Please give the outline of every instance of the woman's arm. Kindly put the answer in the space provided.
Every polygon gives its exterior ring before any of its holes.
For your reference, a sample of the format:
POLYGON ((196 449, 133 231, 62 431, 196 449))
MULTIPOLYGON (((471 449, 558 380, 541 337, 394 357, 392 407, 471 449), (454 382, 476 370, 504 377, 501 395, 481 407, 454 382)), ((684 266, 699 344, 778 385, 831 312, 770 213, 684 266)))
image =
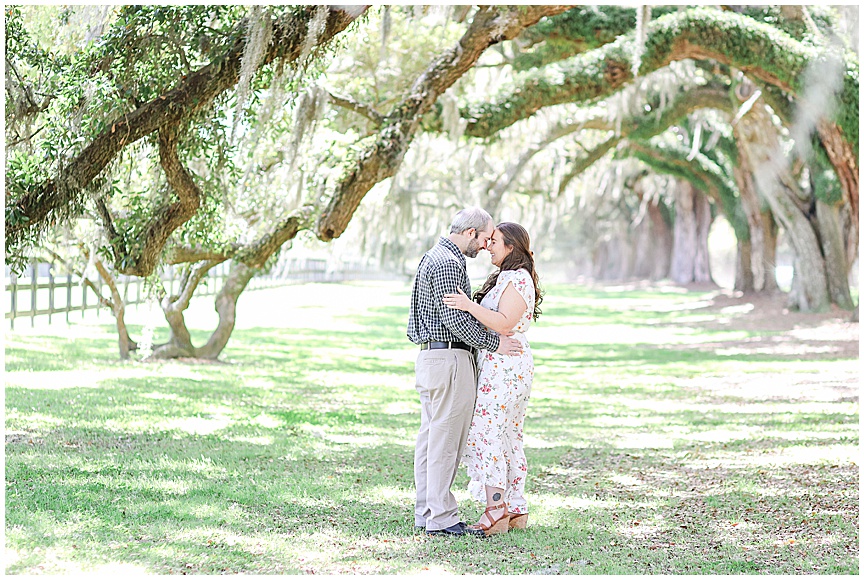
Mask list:
POLYGON ((518 323, 527 306, 523 297, 517 292, 512 283, 508 282, 499 300, 499 311, 492 311, 471 300, 458 288, 458 294, 446 294, 443 299, 445 305, 451 308, 466 311, 488 328, 501 334, 505 333, 513 329, 518 323))

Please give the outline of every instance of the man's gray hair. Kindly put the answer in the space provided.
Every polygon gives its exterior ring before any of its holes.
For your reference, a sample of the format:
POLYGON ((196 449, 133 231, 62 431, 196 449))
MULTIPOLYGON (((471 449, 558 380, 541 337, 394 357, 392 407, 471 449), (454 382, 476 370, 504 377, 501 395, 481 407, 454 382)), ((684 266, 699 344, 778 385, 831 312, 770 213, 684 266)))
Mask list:
POLYGON ((459 234, 465 231, 473 228, 479 231, 483 229, 492 222, 492 218, 490 214, 482 208, 476 207, 468 207, 458 212, 451 223, 450 234, 459 234))

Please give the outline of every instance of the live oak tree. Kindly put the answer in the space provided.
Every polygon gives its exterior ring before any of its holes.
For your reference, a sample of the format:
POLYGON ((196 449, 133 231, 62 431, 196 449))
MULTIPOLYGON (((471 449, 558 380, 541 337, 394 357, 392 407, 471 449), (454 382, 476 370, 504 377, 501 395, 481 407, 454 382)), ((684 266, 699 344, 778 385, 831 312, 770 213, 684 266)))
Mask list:
MULTIPOLYGON (((208 196, 202 188, 213 185, 188 169, 189 161, 204 156, 214 162, 231 143, 218 121, 227 93, 239 80, 237 115, 242 113, 244 81, 261 76, 260 69, 272 64, 275 70, 307 57, 343 30, 363 8, 292 7, 274 15, 243 14, 236 6, 221 9, 193 8, 145 9, 130 7, 123 9, 105 43, 85 57, 75 70, 104 71, 113 92, 90 122, 92 141, 65 157, 72 160, 57 163, 55 175, 33 175, 26 156, 7 175, 7 251, 31 244, 48 224, 82 214, 89 202, 107 232, 108 248, 117 273, 151 275, 169 239, 199 213, 208 196), (121 190, 110 175, 125 149, 145 137, 157 153, 165 184, 160 195, 143 196, 121 190), (188 21, 196 18, 220 22, 202 29, 218 33, 218 43, 204 34, 188 21), (142 68, 164 83, 140 83, 142 68), (262 46, 250 52, 256 41, 262 46), (117 45, 128 49, 118 54, 117 45)), ((432 61, 387 115, 380 115, 379 147, 346 162, 347 168, 319 221, 318 233, 325 241, 345 226, 368 188, 390 175, 396 168, 414 136, 419 120, 439 95, 469 69, 486 48, 511 37, 544 16, 566 10, 564 6, 481 8, 475 12, 466 32, 455 47, 432 61)), ((158 355, 218 357, 233 327, 234 305, 247 282, 285 242, 307 226, 317 203, 298 210, 251 243, 225 245, 221 248, 169 247, 167 262, 188 262, 178 296, 163 296, 162 304, 171 329, 171 341, 157 350, 158 355), (230 258, 235 266, 216 302, 221 324, 206 345, 198 350, 192 346, 182 316, 194 288, 211 267, 230 258)), ((73 143, 87 143, 87 132, 73 143)), ((7 29, 14 16, 7 13, 7 29)), ((346 103, 334 95, 333 102, 346 103)))
MULTIPOLYGON (((46 128, 38 143, 50 162, 34 169, 35 153, 20 149, 7 158, 6 189, 6 251, 12 258, 56 222, 80 215, 88 202, 95 203, 108 233, 114 265, 119 272, 146 276, 152 272, 167 238, 194 215, 201 203, 202 191, 184 165, 183 155, 195 156, 207 151, 206 125, 215 103, 239 82, 250 21, 239 6, 124 6, 107 33, 83 54, 76 54, 56 68, 58 90, 48 98, 46 128), (158 151, 160 163, 171 192, 146 209, 148 215, 133 228, 123 228, 110 208, 110 167, 127 147, 147 137, 158 151), (81 125, 69 127, 64 116, 82 119, 81 125)), ((269 31, 252 71, 273 65, 289 66, 303 55, 310 25, 318 12, 315 6, 280 7, 266 25, 269 31)), ((6 13, 7 59, 25 64, 33 70, 53 61, 51 54, 32 47, 33 43, 20 23, 20 12, 10 8, 6 13)), ((319 51, 359 16, 356 7, 327 9, 312 47, 319 51)), ((26 75, 17 80, 19 93, 29 95, 32 86, 26 75)), ((16 102, 16 95, 7 89, 7 101, 16 102)))
MULTIPOLYGON (((814 120, 816 161, 798 163, 790 178, 814 177, 813 185, 792 192, 803 221, 790 212, 778 220, 794 239, 801 265, 796 270, 796 305, 817 311, 830 302, 851 307, 843 280, 857 247, 857 137, 857 58, 831 49, 818 37, 831 23, 819 12, 770 13, 761 8, 726 10, 658 6, 649 11, 619 7, 551 6, 452 8, 448 17, 463 26, 448 48, 407 68, 390 84, 355 82, 320 87, 279 71, 301 70, 349 48, 339 44, 364 8, 278 7, 125 7, 95 46, 74 58, 51 56, 31 44, 14 11, 6 11, 7 59, 16 74, 7 91, 7 144, 7 253, 13 260, 55 223, 87 212, 97 217, 108 234, 103 252, 117 272, 149 275, 162 263, 187 264, 184 290, 161 301, 173 335, 164 355, 219 356, 233 325, 237 297, 251 277, 273 259, 281 246, 307 227, 325 242, 341 236, 370 189, 390 178, 403 226, 417 215, 415 189, 425 189, 408 168, 397 174, 424 131, 442 129, 443 109, 474 80, 473 69, 491 46, 501 55, 500 64, 523 72, 485 103, 472 100, 461 106, 462 122, 447 122, 486 144, 470 145, 476 165, 505 130, 555 105, 574 108, 613 99, 637 79, 668 69, 672 63, 693 60, 713 70, 709 84, 684 91, 674 103, 645 99, 651 114, 577 123, 553 122, 547 132, 482 178, 465 182, 478 202, 496 210, 533 175, 568 138, 589 146, 555 166, 553 188, 560 194, 594 164, 628 151, 654 170, 678 175, 680 183, 695 183, 731 221, 740 246, 736 288, 771 289, 774 216, 785 206, 768 198, 786 178, 782 172, 765 179, 752 166, 775 152, 747 145, 747 127, 768 102, 785 127, 794 126, 794 108, 808 98, 804 72, 816 63, 838 62, 842 72, 834 117, 814 120), (343 129, 339 147, 356 140, 345 157, 319 157, 328 169, 327 179, 294 178, 274 188, 295 198, 293 206, 279 205, 269 228, 251 227, 242 238, 215 234, 226 198, 237 200, 256 170, 227 158, 260 137, 255 121, 264 115, 266 95, 280 91, 288 103, 306 96, 327 104, 330 127, 343 129), (732 153, 724 162, 695 147, 687 171, 669 147, 658 158, 655 138, 669 127, 685 127, 701 109, 723 110, 731 117, 747 108, 734 125, 732 153), (195 286, 215 263, 231 259, 235 269, 217 304, 221 324, 203 351, 192 346, 181 315, 195 286), (118 186, 118 169, 134 165, 135 149, 149 158, 159 186, 145 193, 118 186), (736 101, 731 91, 746 82, 754 83, 763 97, 757 104, 736 101), (718 187, 718 171, 732 188, 718 187), (53 164, 36 162, 45 150, 53 164), (825 271, 823 282, 806 272, 825 271), (807 227, 815 233, 816 245, 808 241, 807 227)), ((383 7, 374 13, 382 38, 387 38, 400 9, 383 7)), ((281 147, 259 167, 293 166, 294 147, 281 147)), ((533 195, 544 208, 561 206, 562 195, 533 195)), ((649 203, 655 225, 672 214, 649 203)), ((566 221, 520 203, 541 220, 566 221)), ((628 182, 638 199, 641 180, 628 182)))
MULTIPOLYGON (((856 250, 838 255, 844 236, 838 227, 837 204, 843 204, 850 218, 845 240, 857 239, 857 110, 858 106, 857 57, 824 43, 815 24, 802 25, 802 19, 772 16, 773 26, 744 14, 701 8, 683 10, 654 19, 645 29, 639 60, 633 58, 639 46, 634 32, 620 36, 612 42, 581 53, 579 43, 571 43, 570 52, 561 62, 554 62, 562 51, 545 51, 539 62, 543 65, 519 77, 489 102, 470 103, 462 107, 466 135, 487 138, 546 107, 571 103, 591 104, 615 94, 632 82, 635 69, 641 76, 686 58, 712 64, 730 79, 729 87, 740 83, 736 70, 746 74, 745 81, 757 83, 776 111, 820 107, 825 101, 813 103, 807 86, 808 70, 830 71, 834 63, 840 74, 835 94, 827 98, 836 102, 836 115, 812 120, 810 129, 817 135, 815 151, 829 162, 842 195, 826 205, 817 197, 825 192, 817 188, 798 203, 798 214, 776 215, 782 208, 775 193, 786 179, 782 171, 756 183, 756 188, 792 238, 800 263, 796 271, 796 284, 802 291, 793 293, 793 305, 806 310, 822 310, 831 302, 851 309, 845 277, 856 250), (820 206, 825 219, 810 220, 809 229, 803 225, 810 204, 820 206), (825 226, 826 236, 808 233, 825 226), (827 238, 821 249, 810 240, 827 238)), ((779 158, 780 149, 764 143, 758 148, 746 148, 742 164, 750 163, 751 170, 741 172, 739 178, 744 184, 759 176, 751 157, 759 152, 762 161, 779 158)), ((586 158, 583 167, 598 160, 619 141, 612 138, 586 158)), ((765 109, 763 101, 743 111, 742 128, 751 122, 750 117, 765 109)), ((749 227, 759 227, 754 203, 747 207, 749 227)), ((434 116, 427 122, 430 129, 438 126, 434 116)), ((795 139, 810 141, 806 134, 795 139)), ((736 111, 744 103, 734 103, 736 111)))
MULTIPOLYGON (((81 248, 88 252, 102 251, 110 260, 114 272, 103 271, 110 283, 113 273, 152 275, 170 238, 183 227, 197 250, 219 243, 213 226, 215 190, 221 187, 219 170, 202 177, 208 165, 230 166, 223 155, 232 147, 223 119, 232 87, 246 85, 286 69, 298 70, 319 54, 365 8, 289 7, 258 15, 241 7, 129 7, 122 8, 99 42, 57 62, 53 55, 39 49, 22 26, 20 12, 13 9, 6 12, 7 62, 22 69, 13 83, 7 82, 7 103, 32 97, 32 81, 48 67, 50 84, 57 94, 47 94, 42 107, 14 108, 10 125, 23 124, 21 110, 49 128, 12 143, 21 146, 7 158, 7 250, 14 259, 21 248, 38 241, 50 225, 94 213, 106 233, 107 243, 99 248, 81 248), (149 182, 147 192, 130 188, 131 179, 120 180, 117 173, 147 174, 140 166, 158 158, 159 178, 149 182), (48 152, 48 166, 33 163, 35 156, 48 152), (71 127, 63 116, 72 113, 71 127)), ((233 329, 235 300, 251 276, 287 239, 296 235, 298 214, 276 224, 256 242, 232 249, 239 259, 215 304, 221 323, 201 352, 216 357, 233 329)), ((224 250, 187 270, 181 295, 162 300, 174 342, 191 348, 181 315, 195 282, 214 264, 231 256, 224 250)), ((129 355, 128 333, 121 329, 121 358, 129 355)), ((113 297, 119 329, 122 325, 122 311, 113 297)), ((243 99, 239 97, 235 118, 242 115, 243 99)), ((198 352, 178 349, 190 357, 198 352)))
MULTIPOLYGON (((545 7, 535 10, 497 11, 480 8, 474 16, 472 23, 455 48, 434 59, 421 73, 409 90, 409 96, 396 103, 390 114, 383 116, 377 143, 361 154, 356 161, 349 161, 347 170, 337 183, 336 191, 317 223, 318 236, 327 241, 334 231, 331 227, 344 228, 362 198, 371 186, 389 176, 388 171, 394 171, 414 136, 420 118, 442 92, 470 67, 482 51, 508 35, 512 35, 539 19, 542 14, 562 11, 563 7, 545 7)), ((237 297, 257 268, 285 242, 306 226, 315 208, 306 206, 300 215, 292 216, 286 226, 278 229, 279 236, 270 235, 253 248, 232 256, 235 264, 225 288, 217 299, 217 309, 220 315, 220 326, 204 347, 194 349, 182 319, 182 311, 187 307, 191 290, 182 293, 165 310, 172 331, 171 342, 153 353, 158 356, 195 356, 214 359, 221 352, 233 327, 233 315, 237 297)), ((184 280, 190 290, 209 268, 219 262, 212 258, 191 272, 184 280)))

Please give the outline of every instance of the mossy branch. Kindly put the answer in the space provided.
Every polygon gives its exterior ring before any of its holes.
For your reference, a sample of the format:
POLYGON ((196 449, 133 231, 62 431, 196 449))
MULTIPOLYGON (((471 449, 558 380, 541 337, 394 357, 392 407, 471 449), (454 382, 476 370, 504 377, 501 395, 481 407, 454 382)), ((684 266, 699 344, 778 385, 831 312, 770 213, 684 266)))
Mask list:
POLYGON ((416 79, 404 98, 385 115, 381 129, 370 145, 358 154, 353 164, 345 172, 336 185, 335 190, 316 227, 318 237, 324 241, 330 241, 342 234, 363 198, 374 185, 393 175, 399 166, 419 127, 421 118, 427 113, 440 96, 470 69, 487 48, 504 40, 511 39, 527 27, 533 25, 543 17, 561 13, 572 6, 543 5, 539 6, 499 7, 481 6, 475 14, 468 29, 456 45, 435 58, 416 79))
MULTIPOLYGON (((644 75, 682 59, 708 59, 737 68, 752 77, 800 98, 805 70, 812 66, 817 67, 829 57, 825 50, 799 41, 776 28, 739 14, 707 8, 694 8, 678 13, 668 14, 651 22, 648 28, 639 74, 644 75)), ((468 121, 465 135, 477 137, 489 137, 518 121, 531 116, 543 107, 566 103, 588 103, 610 96, 632 80, 633 34, 628 34, 600 48, 526 74, 513 86, 491 102, 463 108, 460 115, 468 121)), ((848 53, 844 58, 845 74, 839 98, 840 108, 835 118, 844 139, 858 153, 858 61, 848 53)))
MULTIPOLYGON (((111 162, 123 148, 164 127, 175 127, 193 117, 210 104, 221 94, 237 84, 245 45, 245 34, 238 34, 236 42, 218 59, 186 76, 171 90, 106 124, 106 128, 91 141, 58 175, 27 188, 27 192, 16 199, 7 199, 6 252, 25 241, 30 230, 47 227, 56 216, 66 216, 70 207, 81 206, 85 189, 111 162)), ((316 6, 310 6, 303 10, 293 11, 283 19, 275 23, 272 37, 260 66, 280 58, 290 63, 301 56, 309 22, 313 18, 316 6)), ((342 10, 334 7, 329 14, 324 32, 319 39, 319 45, 325 44, 342 31, 356 18, 357 8, 342 10)), ((241 30, 247 25, 244 19, 236 26, 241 30)))

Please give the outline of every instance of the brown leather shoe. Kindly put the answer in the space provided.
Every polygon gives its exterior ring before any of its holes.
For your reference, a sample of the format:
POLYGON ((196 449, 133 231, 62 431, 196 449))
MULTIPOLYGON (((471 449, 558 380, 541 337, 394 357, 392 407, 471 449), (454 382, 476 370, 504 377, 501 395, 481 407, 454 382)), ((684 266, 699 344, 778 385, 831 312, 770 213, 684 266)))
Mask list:
POLYGON ((493 506, 488 506, 484 512, 490 522, 489 526, 480 522, 467 528, 477 530, 483 533, 486 537, 502 533, 506 533, 509 529, 510 514, 508 513, 506 503, 493 506), (493 519, 490 512, 504 508, 504 514, 499 519, 493 519))

